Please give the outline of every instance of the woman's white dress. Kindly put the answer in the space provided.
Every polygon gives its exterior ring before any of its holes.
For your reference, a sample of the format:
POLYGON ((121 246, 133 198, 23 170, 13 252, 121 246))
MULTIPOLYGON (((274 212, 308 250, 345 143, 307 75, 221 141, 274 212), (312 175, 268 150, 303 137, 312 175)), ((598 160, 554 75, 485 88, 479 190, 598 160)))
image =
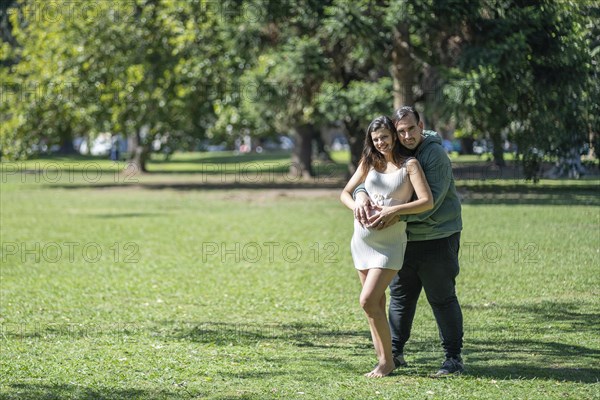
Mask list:
MULTIPOLYGON (((355 218, 354 223, 354 232, 351 242, 351 251, 356 269, 362 270, 376 268, 382 268, 398 270, 402 267, 407 240, 406 231, 406 222, 398 222, 381 230, 377 230, 373 228, 364 228, 355 218)), ((380 173, 372 169, 368 172, 365 182, 365 188, 373 202, 382 206, 388 206, 406 203, 412 198, 413 188, 408 176, 406 161, 400 169, 391 173, 380 173)))

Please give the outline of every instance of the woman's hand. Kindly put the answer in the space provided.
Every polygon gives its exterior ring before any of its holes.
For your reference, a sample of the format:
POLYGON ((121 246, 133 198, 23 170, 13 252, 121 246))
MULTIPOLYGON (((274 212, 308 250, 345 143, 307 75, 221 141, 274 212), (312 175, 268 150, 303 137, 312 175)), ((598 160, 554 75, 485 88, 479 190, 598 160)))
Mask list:
POLYGON ((368 223, 368 219, 373 213, 373 207, 375 206, 369 197, 365 192, 360 192, 356 194, 355 204, 354 211, 353 209, 355 219, 365 228, 368 223))
POLYGON ((375 205, 374 204, 373 209, 375 212, 368 220, 367 227, 376 229, 380 230, 393 225, 398 221, 396 214, 392 211, 391 207, 375 205))

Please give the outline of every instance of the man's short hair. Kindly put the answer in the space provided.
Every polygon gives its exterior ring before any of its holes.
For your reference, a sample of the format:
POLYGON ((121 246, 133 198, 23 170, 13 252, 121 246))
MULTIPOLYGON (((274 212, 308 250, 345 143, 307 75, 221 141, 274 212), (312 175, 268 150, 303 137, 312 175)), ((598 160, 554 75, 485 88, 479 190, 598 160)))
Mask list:
POLYGON ((393 115, 393 121, 395 125, 398 121, 399 121, 405 117, 410 114, 413 114, 415 118, 417 125, 420 121, 420 117, 419 114, 414 107, 410 106, 403 106, 396 110, 393 115))

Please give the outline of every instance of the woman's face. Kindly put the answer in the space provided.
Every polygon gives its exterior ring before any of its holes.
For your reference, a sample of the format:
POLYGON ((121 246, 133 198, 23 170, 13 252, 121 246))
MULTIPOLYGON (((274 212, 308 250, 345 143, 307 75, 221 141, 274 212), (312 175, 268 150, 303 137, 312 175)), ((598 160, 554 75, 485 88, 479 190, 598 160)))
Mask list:
POLYGON ((393 148, 394 142, 394 138, 392 132, 384 128, 378 130, 371 133, 371 136, 374 146, 382 155, 391 154, 393 148))

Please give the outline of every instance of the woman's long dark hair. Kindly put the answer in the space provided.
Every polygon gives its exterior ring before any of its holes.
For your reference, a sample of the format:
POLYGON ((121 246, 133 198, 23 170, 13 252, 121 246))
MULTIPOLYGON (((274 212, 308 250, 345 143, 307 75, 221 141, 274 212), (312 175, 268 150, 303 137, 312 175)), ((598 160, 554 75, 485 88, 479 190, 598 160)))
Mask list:
POLYGON ((386 116, 379 116, 372 121, 368 127, 364 143, 361 160, 363 164, 363 171, 366 175, 372 166, 376 171, 384 171, 386 168, 386 164, 385 157, 376 148, 373 142, 371 134, 381 129, 386 129, 391 133, 393 142, 392 149, 392 153, 393 161, 397 166, 401 166, 405 159, 413 154, 411 151, 403 146, 401 144, 398 138, 397 131, 391 119, 386 116))

